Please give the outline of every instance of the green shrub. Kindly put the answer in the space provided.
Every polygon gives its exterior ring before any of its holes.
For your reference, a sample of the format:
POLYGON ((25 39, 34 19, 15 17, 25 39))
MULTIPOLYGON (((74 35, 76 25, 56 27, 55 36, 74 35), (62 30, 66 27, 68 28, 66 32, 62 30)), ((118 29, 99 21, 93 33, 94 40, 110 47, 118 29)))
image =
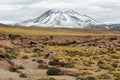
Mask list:
POLYGON ((111 77, 106 74, 102 74, 97 77, 100 79, 108 79, 106 80, 111 79, 109 78, 111 77))
POLYGON ((57 80, 54 78, 43 78, 41 79, 37 79, 40 80, 57 80))
POLYGON ((18 38, 19 37, 21 36, 19 35, 14 35, 10 34, 8 35, 11 40, 14 40, 18 38))
POLYGON ((99 68, 104 69, 111 69, 113 67, 109 64, 101 64, 100 63, 99 68))
POLYGON ((20 73, 20 77, 23 78, 27 78, 27 75, 24 73, 20 73))
POLYGON ((17 69, 23 69, 25 68, 21 65, 17 67, 19 68, 17 69))
POLYGON ((63 67, 68 63, 60 62, 59 62, 59 64, 62 68, 63 67))
POLYGON ((61 70, 57 69, 59 68, 54 67, 50 67, 49 69, 48 67, 47 75, 60 75, 61 74, 61 70))
POLYGON ((118 63, 113 63, 112 66, 113 68, 117 68, 118 67, 118 63))
POLYGON ((9 69, 9 71, 13 72, 17 72, 17 69, 19 69, 15 66, 11 66, 9 69))
POLYGON ((120 55, 114 54, 113 55, 112 53, 111 58, 116 59, 120 59, 120 55))
POLYGON ((49 68, 48 65, 44 64, 39 64, 38 67, 40 69, 48 69, 49 68))
POLYGON ((0 53, 0 59, 5 59, 6 57, 4 54, 0 53))
POLYGON ((5 56, 9 59, 15 59, 17 57, 15 55, 10 53, 6 53, 5 56))
POLYGON ((100 55, 104 55, 108 53, 107 52, 101 51, 99 53, 100 55))
POLYGON ((114 80, 120 80, 120 73, 115 73, 114 76, 114 80))
POLYGON ((117 40, 117 37, 112 37, 108 39, 110 40, 109 41, 117 40))
POLYGON ((33 49, 34 54, 35 53, 39 53, 38 54, 42 51, 39 49, 33 49))
POLYGON ((91 63, 86 61, 85 61, 82 63, 86 66, 91 66, 91 63))
POLYGON ((88 79, 84 78, 79 77, 75 80, 86 80, 88 79))
POLYGON ((54 65, 52 66, 59 65, 59 63, 54 61, 49 61, 49 65, 54 65))
POLYGON ((74 64, 70 62, 69 63, 59 62, 59 60, 55 60, 55 58, 53 61, 49 61, 49 65, 53 65, 54 66, 58 65, 62 67, 69 68, 74 68, 74 64))
POLYGON ((36 61, 36 59, 32 59, 32 61, 36 61))
POLYGON ((59 65, 59 60, 55 59, 53 61, 49 61, 49 65, 59 65))
POLYGON ((109 64, 102 60, 99 60, 98 63, 99 68, 104 69, 111 69, 112 67, 113 66, 109 64))
POLYGON ((74 64, 70 63, 68 63, 63 66, 66 68, 74 68, 75 67, 74 64))
POLYGON ((95 43, 89 43, 86 45, 91 46, 97 46, 99 44, 95 43))
POLYGON ((68 55, 72 57, 75 56, 88 56, 86 57, 90 56, 90 54, 78 51, 67 51, 66 49, 65 53, 66 51, 66 55, 68 55))
POLYGON ((25 55, 20 58, 24 59, 28 59, 30 58, 26 55, 25 55))
POLYGON ((96 78, 92 76, 89 76, 85 78, 78 77, 76 80, 96 80, 96 78))
POLYGON ((96 80, 96 78, 92 76, 89 76, 85 79, 90 80, 96 80))
POLYGON ((42 60, 37 60, 37 63, 44 63, 44 61, 42 60))
POLYGON ((13 48, 5 47, 6 53, 4 55, 6 58, 11 59, 15 59, 19 53, 16 53, 14 49, 13 48))
POLYGON ((21 66, 17 66, 11 65, 13 66, 9 67, 9 71, 13 72, 17 72, 18 69, 24 69, 24 67, 20 65, 21 66))

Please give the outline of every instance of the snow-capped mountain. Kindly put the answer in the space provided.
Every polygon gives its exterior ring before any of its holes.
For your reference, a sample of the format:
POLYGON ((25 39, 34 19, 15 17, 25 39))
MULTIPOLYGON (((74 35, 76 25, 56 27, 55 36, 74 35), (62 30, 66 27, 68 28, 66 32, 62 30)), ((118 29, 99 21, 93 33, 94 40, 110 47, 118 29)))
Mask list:
POLYGON ((34 19, 30 19, 18 24, 19 25, 30 26, 34 26, 41 27, 39 26, 46 27, 60 27, 75 28, 79 28, 88 27, 88 26, 93 24, 97 24, 97 21, 96 21, 92 18, 86 15, 79 14, 79 13, 73 10, 61 11, 63 10, 51 9, 53 10, 49 10, 44 13, 40 16, 34 19))

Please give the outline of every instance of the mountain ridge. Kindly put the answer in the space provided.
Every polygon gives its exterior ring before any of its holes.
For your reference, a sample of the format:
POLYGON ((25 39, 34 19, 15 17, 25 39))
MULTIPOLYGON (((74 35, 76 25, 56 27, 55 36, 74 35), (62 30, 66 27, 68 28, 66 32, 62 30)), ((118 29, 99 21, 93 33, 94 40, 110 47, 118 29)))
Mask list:
POLYGON ((89 16, 84 14, 84 15, 81 14, 74 10, 63 10, 55 9, 51 9, 47 11, 38 17, 33 19, 29 19, 24 21, 20 23, 15 24, 20 26, 24 26, 31 27, 29 26, 35 27, 49 27, 54 28, 52 27, 59 28, 100 28, 109 29, 120 30, 120 23, 115 23, 117 24, 112 23, 108 24, 104 23, 101 23, 89 16))
POLYGON ((83 28, 85 25, 86 27, 90 24, 96 24, 97 22, 97 21, 90 17, 86 15, 82 15, 77 12, 73 10, 61 11, 63 10, 54 9, 50 9, 52 10, 49 10, 44 13, 38 17, 34 19, 30 19, 22 22, 21 24, 20 22, 20 25, 29 26, 42 26, 47 27, 45 26, 52 27, 50 26, 55 27, 61 27, 76 28, 83 28))

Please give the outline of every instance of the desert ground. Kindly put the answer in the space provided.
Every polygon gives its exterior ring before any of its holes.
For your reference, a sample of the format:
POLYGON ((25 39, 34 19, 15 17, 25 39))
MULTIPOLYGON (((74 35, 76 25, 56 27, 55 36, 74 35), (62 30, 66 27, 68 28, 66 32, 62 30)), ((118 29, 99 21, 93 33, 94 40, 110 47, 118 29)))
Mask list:
POLYGON ((46 28, 18 27, 14 27, 10 26, 0 25, 0 80, 120 80, 120 31, 109 30, 103 29, 76 29, 56 28, 46 28))

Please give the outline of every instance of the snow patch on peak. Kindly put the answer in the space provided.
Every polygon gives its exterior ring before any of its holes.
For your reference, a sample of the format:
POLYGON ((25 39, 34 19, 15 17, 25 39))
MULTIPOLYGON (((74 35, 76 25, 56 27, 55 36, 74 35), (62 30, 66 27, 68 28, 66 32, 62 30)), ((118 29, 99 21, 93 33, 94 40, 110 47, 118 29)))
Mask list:
POLYGON ((97 22, 93 19, 90 17, 86 15, 82 15, 77 12, 73 10, 67 10, 67 11, 55 9, 50 9, 52 10, 49 10, 44 13, 40 16, 34 19, 27 20, 21 23, 20 24, 20 25, 29 26, 36 26, 40 27, 38 26, 49 27, 61 27, 76 28, 81 28, 86 27, 91 24, 96 24, 97 22))

